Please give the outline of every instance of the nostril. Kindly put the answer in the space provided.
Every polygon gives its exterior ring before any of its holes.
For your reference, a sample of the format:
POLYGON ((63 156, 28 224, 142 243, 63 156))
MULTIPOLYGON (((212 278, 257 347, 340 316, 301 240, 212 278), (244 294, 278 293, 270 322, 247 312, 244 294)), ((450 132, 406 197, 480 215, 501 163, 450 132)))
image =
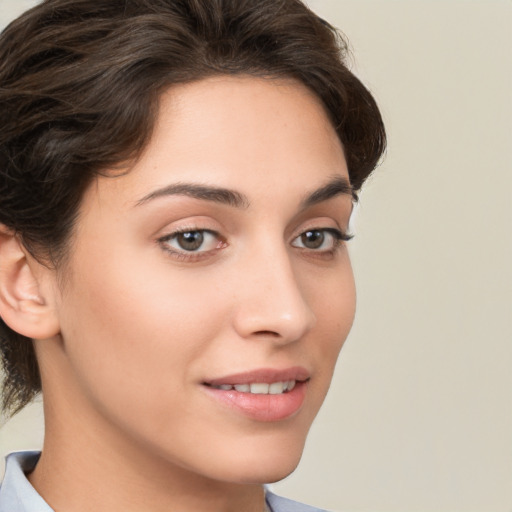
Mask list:
POLYGON ((269 336, 273 337, 277 337, 281 336, 277 332, 268 330, 260 330, 262 331, 257 331, 253 334, 258 335, 269 336))

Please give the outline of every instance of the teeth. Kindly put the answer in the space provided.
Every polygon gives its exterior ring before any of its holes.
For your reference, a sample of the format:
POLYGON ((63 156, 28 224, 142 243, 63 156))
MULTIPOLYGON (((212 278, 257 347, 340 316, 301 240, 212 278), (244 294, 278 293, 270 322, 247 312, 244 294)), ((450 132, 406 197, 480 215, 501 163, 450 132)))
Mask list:
POLYGON ((262 383, 240 384, 231 385, 227 384, 212 386, 216 389, 227 391, 234 390, 244 393, 261 394, 273 394, 271 395, 281 394, 293 390, 296 384, 296 380, 291 380, 287 381, 270 383, 262 383))
POLYGON ((276 382, 269 385, 269 394, 282 394, 284 390, 285 384, 286 383, 280 382, 276 382))
POLYGON ((250 392, 253 394, 268 394, 269 392, 269 384, 263 383, 254 383, 250 384, 250 392))

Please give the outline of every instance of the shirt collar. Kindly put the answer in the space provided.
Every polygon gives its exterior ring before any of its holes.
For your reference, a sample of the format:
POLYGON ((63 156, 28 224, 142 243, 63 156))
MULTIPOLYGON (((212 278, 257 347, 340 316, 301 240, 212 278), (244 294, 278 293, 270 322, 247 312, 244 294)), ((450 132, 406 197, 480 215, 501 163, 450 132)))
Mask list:
POLYGON ((54 512, 32 486, 25 475, 33 470, 38 461, 40 456, 40 452, 34 451, 25 451, 23 452, 15 452, 8 455, 6 459, 6 469, 3 482, 0 488, 0 512, 54 512))

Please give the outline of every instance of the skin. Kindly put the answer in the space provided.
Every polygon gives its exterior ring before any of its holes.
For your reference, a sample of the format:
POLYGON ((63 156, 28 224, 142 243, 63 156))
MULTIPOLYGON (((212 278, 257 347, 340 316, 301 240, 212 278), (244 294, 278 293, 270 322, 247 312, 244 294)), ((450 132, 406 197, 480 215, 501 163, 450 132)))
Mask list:
POLYGON ((46 437, 41 460, 29 480, 53 508, 70 512, 120 510, 188 510, 261 512, 263 505, 262 483, 279 480, 292 472, 300 459, 307 432, 326 395, 339 352, 351 326, 355 308, 355 290, 347 247, 324 231, 325 243, 320 249, 305 248, 301 235, 309 229, 347 230, 352 207, 350 194, 341 193, 303 209, 303 198, 336 178, 349 179, 343 149, 319 100, 298 82, 244 77, 217 77, 173 88, 163 95, 156 129, 145 152, 128 173, 115 177, 99 177, 84 195, 66 266, 57 272, 30 264, 58 325, 58 335, 35 341, 45 396, 46 437), (212 398, 202 385, 206 380, 261 368, 280 368, 304 367, 310 375, 303 404, 294 414, 278 421, 257 421, 212 398), (179 194, 153 194, 176 183, 192 183, 227 188, 245 196, 246 202, 239 207, 179 194), (197 252, 184 251, 170 235, 177 230, 202 230, 216 231, 197 252))

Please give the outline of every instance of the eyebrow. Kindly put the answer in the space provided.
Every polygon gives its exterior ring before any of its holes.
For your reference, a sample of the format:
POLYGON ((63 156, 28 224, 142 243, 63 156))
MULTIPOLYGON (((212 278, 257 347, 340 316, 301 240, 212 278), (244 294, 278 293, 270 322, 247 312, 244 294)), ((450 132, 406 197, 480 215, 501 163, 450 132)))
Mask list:
MULTIPOLYGON (((246 195, 234 190, 214 186, 191 183, 175 183, 152 192, 145 196, 136 203, 136 207, 158 198, 175 195, 191 197, 196 199, 209 201, 227 205, 236 208, 245 209, 249 207, 250 202, 246 195)), ((301 201, 300 209, 303 210, 317 204, 328 200, 340 195, 348 195, 357 201, 357 197, 348 179, 341 176, 336 176, 323 186, 309 194, 301 201)))
POLYGON ((180 195, 190 197, 201 200, 205 200, 228 205, 237 208, 247 208, 249 205, 249 199, 243 194, 233 190, 213 186, 190 183, 176 183, 154 191, 144 197, 136 203, 137 206, 146 203, 151 200, 165 196, 176 195, 180 195))
POLYGON ((301 209, 305 209, 333 198, 339 195, 348 195, 355 201, 357 201, 357 196, 353 188, 348 179, 342 176, 335 176, 323 186, 309 194, 301 201, 301 209))

